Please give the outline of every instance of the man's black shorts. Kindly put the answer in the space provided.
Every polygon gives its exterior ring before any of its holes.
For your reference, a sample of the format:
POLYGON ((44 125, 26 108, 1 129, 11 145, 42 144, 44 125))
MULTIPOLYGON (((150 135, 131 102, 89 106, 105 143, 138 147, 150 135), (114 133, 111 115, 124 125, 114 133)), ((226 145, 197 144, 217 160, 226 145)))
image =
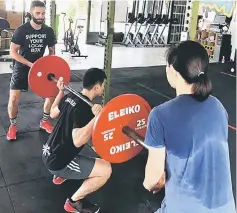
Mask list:
POLYGON ((11 90, 15 90, 28 91, 28 75, 30 68, 26 66, 22 67, 20 67, 14 66, 12 75, 10 84, 10 88, 11 90))
POLYGON ((92 157, 80 155, 77 155, 66 167, 58 171, 53 171, 49 170, 51 173, 57 177, 60 177, 68 180, 72 179, 77 180, 83 179, 87 179, 91 173, 94 167, 96 159, 92 157))

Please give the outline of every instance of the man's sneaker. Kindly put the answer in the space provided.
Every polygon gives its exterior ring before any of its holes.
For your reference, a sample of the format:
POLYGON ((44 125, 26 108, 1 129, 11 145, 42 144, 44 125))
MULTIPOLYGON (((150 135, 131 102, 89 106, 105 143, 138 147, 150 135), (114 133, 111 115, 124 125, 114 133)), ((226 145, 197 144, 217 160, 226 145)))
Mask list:
POLYGON ((7 140, 16 140, 16 137, 17 129, 16 125, 10 125, 7 135, 7 140))
POLYGON ((100 207, 98 205, 90 203, 89 201, 85 199, 78 201, 74 203, 70 202, 70 201, 68 198, 67 201, 65 203, 64 207, 65 211, 72 213, 98 213, 100 209, 100 207))
POLYGON ((64 178, 54 176, 53 179, 53 183, 57 185, 59 185, 66 181, 66 179, 62 179, 64 178))
POLYGON ((50 120, 44 121, 41 120, 40 123, 40 128, 45 130, 46 132, 51 133, 53 129, 53 127, 49 121, 50 120))

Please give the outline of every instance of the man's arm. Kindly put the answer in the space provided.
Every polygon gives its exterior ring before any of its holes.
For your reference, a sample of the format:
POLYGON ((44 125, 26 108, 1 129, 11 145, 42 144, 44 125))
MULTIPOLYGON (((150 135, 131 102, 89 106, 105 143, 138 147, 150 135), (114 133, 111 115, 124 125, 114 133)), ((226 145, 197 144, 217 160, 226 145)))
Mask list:
POLYGON ((19 62, 29 67, 32 67, 33 63, 32 63, 19 54, 20 47, 24 45, 26 37, 25 32, 25 30, 21 30, 23 29, 20 27, 15 30, 11 40, 10 49, 10 55, 14 60, 19 62))
POLYGON ((57 82, 57 86, 59 90, 59 92, 54 101, 51 107, 50 113, 50 117, 54 119, 58 117, 60 113, 60 110, 58 106, 59 105, 61 100, 64 96, 64 86, 63 79, 60 77, 57 82))
POLYGON ((91 138, 94 124, 96 118, 94 117, 87 125, 81 128, 77 128, 73 129, 73 132, 72 133, 74 145, 79 148, 81 146, 87 143, 89 140, 91 138))
POLYGON ((60 90, 53 103, 51 107, 50 113, 50 117, 54 119, 58 117, 60 113, 60 111, 58 107, 59 104, 61 100, 64 96, 64 94, 63 90, 60 90))
POLYGON ((53 47, 48 47, 49 51, 49 55, 55 55, 55 46, 51 46, 53 47))
POLYGON ((73 126, 74 124, 74 128, 72 132, 73 141, 75 146, 78 147, 79 147, 87 143, 91 137, 92 135, 93 128, 96 118, 100 113, 102 109, 101 105, 97 104, 94 104, 93 108, 92 106, 92 111, 95 117, 87 124, 86 124, 88 119, 84 116, 87 116, 83 114, 84 113, 80 111, 81 114, 75 115, 74 117, 75 120, 73 126))
POLYGON ((31 67, 33 64, 18 53, 20 49, 20 47, 21 45, 16 44, 12 42, 11 41, 10 48, 10 56, 15 60, 29 67, 31 67))
POLYGON ((57 43, 56 36, 53 29, 51 28, 49 28, 49 34, 48 45, 49 55, 55 55, 55 44, 57 43))

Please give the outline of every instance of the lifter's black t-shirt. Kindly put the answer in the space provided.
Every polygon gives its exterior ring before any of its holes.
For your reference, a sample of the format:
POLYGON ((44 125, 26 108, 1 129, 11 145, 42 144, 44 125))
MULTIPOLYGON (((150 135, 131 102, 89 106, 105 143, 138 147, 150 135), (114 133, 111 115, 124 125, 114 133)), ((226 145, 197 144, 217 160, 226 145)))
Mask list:
MULTIPOLYGON (((11 42, 20 45, 20 49, 19 54, 21 55, 29 61, 33 63, 44 55, 45 50, 47 46, 50 47, 54 46, 57 42, 56 39, 55 34, 52 28, 44 24, 42 25, 41 29, 37 30, 36 30, 31 26, 30 22, 28 22, 20 26, 15 30, 11 42)), ((21 62, 15 61, 15 66, 20 68, 23 67, 27 67, 26 65, 19 63, 21 62)))
MULTIPOLYGON (((91 107, 89 105, 73 94, 69 93, 62 98, 58 106, 60 112, 59 119, 47 141, 43 146, 43 157, 48 169, 55 171, 60 170, 67 166, 71 161, 81 150, 84 146, 78 147, 80 148, 75 147, 73 141, 72 136, 72 132, 74 128, 81 128, 87 125, 94 117, 91 107)), ((86 96, 85 98, 89 100, 86 96)))

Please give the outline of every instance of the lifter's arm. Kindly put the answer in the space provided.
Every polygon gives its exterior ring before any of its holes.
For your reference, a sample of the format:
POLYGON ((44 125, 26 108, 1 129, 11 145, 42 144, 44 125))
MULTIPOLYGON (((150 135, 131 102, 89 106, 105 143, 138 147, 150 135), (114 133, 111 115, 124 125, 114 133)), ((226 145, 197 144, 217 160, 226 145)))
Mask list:
POLYGON ((31 67, 33 64, 18 53, 20 49, 20 45, 14 44, 16 43, 11 42, 10 47, 10 56, 15 60, 29 67, 31 67))
POLYGON ((101 105, 97 104, 96 104, 92 107, 92 111, 95 116, 88 124, 81 128, 74 128, 72 132, 72 136, 74 144, 77 147, 79 147, 87 143, 89 140, 91 138, 94 124, 95 121, 97 116, 98 116, 102 109, 101 105))
POLYGON ((58 105, 61 100, 64 96, 64 92, 61 90, 60 90, 53 103, 51 107, 50 113, 50 117, 54 119, 55 119, 59 116, 60 112, 59 107, 58 109, 58 105))
POLYGON ((77 147, 79 147, 87 143, 88 142, 92 135, 93 128, 95 120, 95 118, 93 118, 87 125, 82 128, 77 128, 73 129, 73 132, 72 133, 74 145, 77 147))
POLYGON ((59 104, 61 100, 64 96, 63 86, 63 82, 61 78, 60 77, 57 83, 57 87, 59 88, 59 92, 54 101, 51 107, 50 113, 50 117, 54 119, 58 117, 60 113, 60 111, 58 107, 59 104))

